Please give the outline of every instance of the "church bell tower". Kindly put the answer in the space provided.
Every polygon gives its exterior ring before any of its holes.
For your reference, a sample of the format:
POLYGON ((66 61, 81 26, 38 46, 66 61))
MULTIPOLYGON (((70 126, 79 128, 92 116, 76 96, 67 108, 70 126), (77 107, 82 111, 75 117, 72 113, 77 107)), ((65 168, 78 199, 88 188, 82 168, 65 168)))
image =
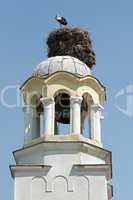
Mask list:
POLYGON ((108 200, 112 198, 112 188, 111 184, 112 174, 112 167, 111 152, 105 149, 103 146, 101 135, 101 125, 102 113, 104 106, 106 93, 105 88, 97 78, 92 75, 92 66, 95 62, 95 55, 93 51, 89 33, 85 30, 78 28, 71 28, 65 27, 55 30, 50 33, 47 40, 48 48, 48 58, 39 64, 34 71, 31 77, 28 78, 21 87, 21 92, 23 96, 24 105, 23 109, 24 117, 24 144, 22 148, 13 152, 16 163, 16 165, 10 165, 12 176, 14 179, 14 199, 17 200, 93 200, 108 200))

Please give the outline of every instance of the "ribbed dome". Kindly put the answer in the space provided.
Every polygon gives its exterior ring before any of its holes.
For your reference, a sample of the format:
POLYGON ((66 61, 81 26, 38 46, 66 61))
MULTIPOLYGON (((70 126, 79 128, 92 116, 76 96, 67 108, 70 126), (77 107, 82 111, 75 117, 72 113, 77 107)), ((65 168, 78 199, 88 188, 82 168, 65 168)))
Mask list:
POLYGON ((55 72, 60 71, 64 71, 68 72, 82 76, 86 76, 91 74, 91 70, 90 69, 87 65, 76 58, 69 56, 54 56, 56 57, 51 57, 44 61, 39 64, 36 68, 33 73, 33 76, 38 76, 38 77, 51 75, 52 74, 55 72))

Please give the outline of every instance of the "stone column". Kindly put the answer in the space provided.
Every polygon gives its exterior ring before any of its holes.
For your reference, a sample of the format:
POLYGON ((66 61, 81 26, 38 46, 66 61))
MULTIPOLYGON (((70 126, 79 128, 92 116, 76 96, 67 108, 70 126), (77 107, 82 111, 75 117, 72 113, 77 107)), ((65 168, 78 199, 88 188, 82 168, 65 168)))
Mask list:
POLYGON ((103 109, 103 107, 101 105, 95 104, 91 106, 90 111, 90 127, 91 135, 91 139, 94 140, 99 141, 97 142, 101 143, 101 113, 103 109))
POLYGON ((27 105, 23 107, 24 117, 24 142, 26 143, 36 138, 40 137, 40 116, 38 112, 37 111, 35 106, 27 105))
POLYGON ((41 102, 43 103, 44 113, 44 134, 49 135, 54 135, 54 131, 55 119, 55 105, 54 98, 52 97, 44 97, 46 98, 41 98, 41 102))
POLYGON ((78 96, 74 96, 70 97, 70 133, 75 134, 81 134, 81 103, 83 98, 78 96))

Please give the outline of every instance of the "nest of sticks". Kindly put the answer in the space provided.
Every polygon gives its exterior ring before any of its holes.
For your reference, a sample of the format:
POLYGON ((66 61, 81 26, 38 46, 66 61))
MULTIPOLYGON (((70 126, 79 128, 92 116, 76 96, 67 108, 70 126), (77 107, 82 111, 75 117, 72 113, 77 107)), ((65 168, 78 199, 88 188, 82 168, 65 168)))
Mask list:
POLYGON ((92 43, 89 32, 83 29, 79 28, 63 27, 65 28, 56 29, 49 33, 47 40, 48 50, 48 57, 59 56, 63 56, 67 55, 75 57, 87 64, 88 67, 92 68, 95 63, 95 54, 92 47, 92 43))

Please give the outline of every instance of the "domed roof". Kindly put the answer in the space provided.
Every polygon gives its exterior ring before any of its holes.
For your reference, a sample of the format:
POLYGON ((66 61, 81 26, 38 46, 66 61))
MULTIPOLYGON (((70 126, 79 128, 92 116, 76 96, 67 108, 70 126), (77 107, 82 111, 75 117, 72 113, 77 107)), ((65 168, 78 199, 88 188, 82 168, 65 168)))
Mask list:
POLYGON ((69 72, 73 74, 76 74, 80 76, 86 76, 91 74, 91 71, 89 67, 84 63, 78 59, 70 56, 54 56, 56 57, 51 57, 44 61, 39 64, 36 68, 33 73, 33 76, 39 76, 37 77, 47 76, 53 74, 54 72, 61 71, 69 72))

